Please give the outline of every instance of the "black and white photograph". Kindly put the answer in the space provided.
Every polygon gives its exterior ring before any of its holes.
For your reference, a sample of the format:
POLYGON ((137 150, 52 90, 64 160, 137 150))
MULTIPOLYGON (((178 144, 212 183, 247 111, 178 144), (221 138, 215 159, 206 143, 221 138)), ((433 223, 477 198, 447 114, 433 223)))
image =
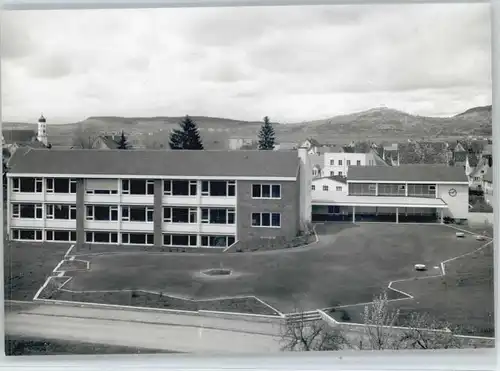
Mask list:
POLYGON ((289 354, 293 352, 332 351, 472 349, 494 347, 492 64, 490 4, 463 3, 459 4, 411 4, 222 7, 186 8, 3 11, 1 26, 1 47, 5 349, 8 356, 125 354, 210 355, 289 354))

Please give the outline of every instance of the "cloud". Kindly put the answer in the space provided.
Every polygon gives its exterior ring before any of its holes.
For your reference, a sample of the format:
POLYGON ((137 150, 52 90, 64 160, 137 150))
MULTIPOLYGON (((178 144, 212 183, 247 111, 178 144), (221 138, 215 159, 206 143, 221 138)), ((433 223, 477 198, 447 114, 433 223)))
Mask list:
POLYGON ((421 4, 410 5, 212 8, 69 11, 38 11, 4 12, 2 28, 2 52, 3 114, 6 119, 34 120, 42 110, 49 118, 58 116, 70 122, 94 115, 137 116, 184 115, 205 115, 253 120, 269 115, 279 121, 291 122, 321 118, 383 105, 423 115, 455 114, 472 106, 491 104, 491 43, 489 6, 485 4, 421 4))

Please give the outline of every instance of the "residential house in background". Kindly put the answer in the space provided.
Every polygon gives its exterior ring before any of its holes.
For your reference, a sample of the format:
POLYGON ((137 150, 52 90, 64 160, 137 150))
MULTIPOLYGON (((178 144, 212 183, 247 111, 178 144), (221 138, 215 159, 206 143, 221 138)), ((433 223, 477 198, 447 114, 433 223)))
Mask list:
POLYGON ((225 248, 239 241, 281 237, 288 239, 294 238, 302 227, 310 221, 311 213, 310 199, 311 169, 304 149, 297 151, 137 151, 76 149, 70 150, 23 149, 15 153, 11 160, 8 176, 7 209, 7 231, 11 240, 72 242, 79 246, 98 243, 105 244, 192 248, 225 248))
POLYGON ((358 150, 353 146, 345 146, 334 152, 329 152, 324 154, 324 164, 322 174, 324 176, 338 176, 343 177, 348 176, 348 170, 350 166, 389 166, 370 146, 365 148, 362 150, 358 150))
POLYGON ((255 138, 229 138, 228 141, 228 146, 229 150, 233 150, 248 149, 251 147, 256 145, 257 141, 255 138))
POLYGON ((489 171, 484 174, 483 179, 482 188, 484 192, 484 197, 485 201, 489 204, 491 204, 493 197, 494 193, 493 176, 493 171, 489 171))
POLYGON ((100 135, 92 142, 91 147, 93 149, 118 149, 119 147, 119 143, 121 136, 119 135, 100 135))

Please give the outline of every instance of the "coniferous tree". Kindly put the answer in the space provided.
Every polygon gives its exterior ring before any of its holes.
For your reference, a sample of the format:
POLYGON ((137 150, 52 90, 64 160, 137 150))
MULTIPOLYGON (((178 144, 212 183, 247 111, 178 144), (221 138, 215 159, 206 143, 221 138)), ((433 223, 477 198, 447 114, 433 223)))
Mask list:
POLYGON ((274 129, 271 124, 268 117, 266 116, 263 124, 258 135, 259 140, 258 141, 259 146, 259 150, 273 150, 275 146, 275 133, 274 129))
POLYGON ((176 129, 172 132, 170 136, 170 140, 169 144, 171 149, 199 150, 204 150, 200 134, 195 122, 187 115, 180 123, 180 129, 176 129))
POLYGON ((171 149, 176 150, 183 149, 184 136, 182 131, 178 129, 174 129, 170 134, 170 138, 169 145, 171 149))
POLYGON ((120 139, 118 143, 118 149, 129 149, 129 147, 127 139, 124 132, 122 131, 120 139))

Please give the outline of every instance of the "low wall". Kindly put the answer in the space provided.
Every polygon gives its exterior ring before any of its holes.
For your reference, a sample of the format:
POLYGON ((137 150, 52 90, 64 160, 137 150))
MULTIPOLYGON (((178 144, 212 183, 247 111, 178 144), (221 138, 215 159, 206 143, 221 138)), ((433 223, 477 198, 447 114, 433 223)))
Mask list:
MULTIPOLYGON (((361 342, 367 344, 368 344, 368 336, 366 330, 367 325, 355 323, 351 323, 339 322, 334 319, 323 311, 319 311, 321 317, 323 321, 333 328, 335 328, 343 331, 351 344, 356 345, 361 342)), ((460 341, 460 342, 464 348, 490 348, 495 346, 495 338, 456 335, 455 338, 460 341)), ((409 328, 395 326, 390 329, 393 337, 398 337, 405 333, 409 328)), ((431 332, 442 332, 439 330, 425 330, 431 332)))
POLYGON ((468 215, 468 224, 473 225, 483 225, 486 223, 493 224, 494 222, 494 214, 492 213, 469 212, 468 215))

